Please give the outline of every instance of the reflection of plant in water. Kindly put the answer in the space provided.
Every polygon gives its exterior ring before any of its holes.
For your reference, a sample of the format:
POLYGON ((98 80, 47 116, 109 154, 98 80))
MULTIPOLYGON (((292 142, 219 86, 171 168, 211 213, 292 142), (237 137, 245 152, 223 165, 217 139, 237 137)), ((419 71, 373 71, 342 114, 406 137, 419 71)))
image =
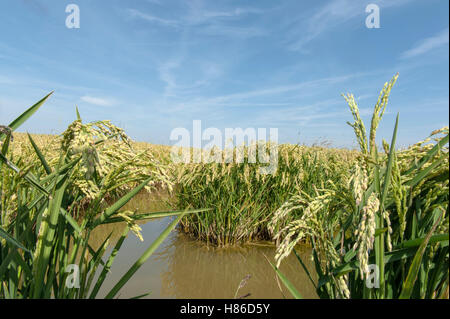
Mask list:
MULTIPOLYGON (((249 274, 245 276, 240 283, 235 293, 234 298, 235 300, 236 298, 238 293, 240 289, 241 289, 246 285, 248 281, 251 277, 251 275, 249 274)), ((242 299, 247 297, 251 295, 252 294, 248 293, 244 295, 236 299, 242 299)))
MULTIPOLYGON (((195 241, 183 234, 174 235, 171 243, 157 255, 157 259, 164 258, 168 263, 161 275, 162 286, 161 291, 161 297, 166 298, 234 298, 250 297, 247 295, 241 296, 243 288, 251 294, 250 298, 284 298, 278 287, 276 278, 269 263, 266 264, 264 254, 273 259, 275 252, 275 247, 251 245, 224 248, 208 247, 203 243, 195 241), (248 276, 247 281, 243 280, 248 276), (240 290, 236 292, 238 286, 240 290)), ((291 255, 281 266, 284 272, 292 276, 294 284, 304 289, 304 296, 311 298, 316 298, 314 288, 309 282, 305 274, 298 272, 297 261, 291 255)), ((303 251, 302 256, 307 253, 303 251)))

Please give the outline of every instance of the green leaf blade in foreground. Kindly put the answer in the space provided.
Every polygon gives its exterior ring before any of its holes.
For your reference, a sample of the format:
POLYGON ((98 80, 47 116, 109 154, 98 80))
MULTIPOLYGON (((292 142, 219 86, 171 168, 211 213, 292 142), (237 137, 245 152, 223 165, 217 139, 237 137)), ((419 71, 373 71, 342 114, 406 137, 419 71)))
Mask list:
POLYGON ((414 171, 414 170, 418 170, 425 164, 437 153, 441 150, 443 146, 449 142, 449 136, 448 134, 438 142, 428 153, 419 160, 417 164, 415 164, 408 170, 404 173, 404 175, 408 175, 414 171))
POLYGON ((104 211, 92 224, 89 229, 92 229, 106 221, 110 216, 116 212, 121 208, 138 193, 146 186, 151 179, 152 178, 147 178, 149 179, 144 180, 141 184, 132 190, 122 197, 111 206, 104 211))
POLYGON ((5 231, 0 227, 0 237, 5 239, 6 241, 23 250, 27 252, 31 252, 30 251, 14 238, 11 236, 5 231))
MULTIPOLYGON (((173 216, 177 216, 183 213, 189 214, 194 213, 204 212, 214 210, 211 208, 203 208, 205 209, 184 210, 170 211, 166 211, 146 213, 128 216, 132 219, 136 221, 139 220, 149 220, 159 218, 169 217, 173 216)), ((113 223, 124 222, 125 220, 124 218, 120 217, 112 217, 114 218, 109 218, 102 224, 108 224, 113 223)))
POLYGON ((110 255, 106 263, 103 267, 103 269, 97 280, 96 284, 95 284, 93 289, 90 294, 89 299, 95 299, 106 277, 109 272, 113 262, 115 258, 123 243, 127 236, 129 231, 129 227, 127 226, 126 226, 120 238, 117 242, 110 255))
POLYGON ((143 254, 131 267, 128 271, 111 290, 104 299, 112 299, 134 274, 145 262, 153 253, 168 236, 173 229, 175 228, 178 223, 185 215, 185 213, 179 215, 158 237, 149 247, 143 254))
POLYGON ((270 264, 273 268, 280 279, 286 287, 294 297, 296 299, 303 299, 303 298, 296 288, 293 285, 285 276, 282 272, 278 270, 278 268, 269 261, 270 264))
POLYGON ((308 269, 302 260, 300 256, 294 248, 293 251, 297 259, 303 268, 309 279, 313 285, 316 290, 317 290, 317 286, 312 277, 308 269))
MULTIPOLYGON (((37 111, 53 92, 53 91, 47 95, 35 104, 29 108, 17 118, 7 126, 13 131, 17 129, 19 127, 29 118, 37 111)), ((0 133, 0 140, 4 139, 5 134, 4 133, 0 133)))
POLYGON ((443 211, 435 223, 430 231, 427 235, 425 239, 419 247, 414 257, 408 272, 407 278, 403 284, 401 293, 398 299, 409 299, 413 292, 414 287, 422 262, 422 258, 424 254, 429 241, 432 235, 440 221, 443 213, 443 211))
POLYGON ((77 233, 79 235, 81 235, 82 231, 82 230, 78 224, 75 220, 70 214, 70 213, 66 211, 63 207, 60 207, 60 211, 61 215, 63 215, 66 220, 73 228, 77 233))
POLYGON ((41 151, 37 145, 34 141, 29 133, 27 133, 29 139, 36 153, 44 168, 47 174, 51 174, 52 172, 52 171, 45 158, 41 151))
POLYGON ((32 174, 28 172, 24 172, 19 169, 16 165, 9 160, 1 153, 0 154, 0 161, 3 162, 7 166, 18 174, 22 174, 22 178, 41 191, 44 195, 48 196, 49 194, 46 189, 42 186, 32 174))
POLYGON ((11 134, 8 134, 5 141, 4 142, 2 146, 1 152, 4 156, 6 155, 9 148, 11 138, 11 134))
MULTIPOLYGON (((399 118, 399 114, 397 114, 394 130, 390 146, 387 165, 386 171, 385 173, 383 186, 381 191, 380 210, 376 216, 377 228, 379 229, 384 227, 384 221, 382 215, 381 215, 384 211, 384 203, 387 196, 392 172, 392 167, 395 156, 395 146, 397 134, 399 118)), ((382 299, 385 295, 385 264, 384 260, 385 248, 385 244, 384 233, 380 233, 380 235, 376 237, 375 242, 375 247, 376 263, 378 267, 379 271, 379 280, 380 288, 379 292, 382 299)))
MULTIPOLYGON (((384 259, 385 264, 387 264, 400 260, 409 258, 413 256, 417 251, 416 247, 420 246, 424 242, 426 238, 417 238, 419 239, 410 240, 403 243, 397 247, 394 248, 394 250, 385 254, 384 259)), ((359 269, 359 262, 356 260, 352 260, 335 268, 329 271, 332 275, 338 276, 343 275, 351 271, 359 269)), ((432 244, 439 243, 443 247, 447 247, 449 244, 449 234, 438 234, 430 237, 428 244, 432 244)), ((319 288, 325 283, 329 281, 329 277, 324 277, 323 275, 323 279, 319 283, 319 288)), ((372 262, 374 261, 373 254, 368 261, 372 262)), ((353 250, 349 251, 353 253, 353 250)))
POLYGON ((55 235, 62 202, 65 190, 68 184, 68 177, 66 174, 62 180, 55 186, 55 190, 52 194, 52 198, 49 202, 48 208, 48 212, 42 222, 43 231, 39 235, 38 241, 36 246, 38 251, 35 261, 34 269, 33 270, 36 279, 34 289, 33 298, 40 298, 42 297, 41 293, 43 288, 43 285, 49 264, 52 247, 55 235))

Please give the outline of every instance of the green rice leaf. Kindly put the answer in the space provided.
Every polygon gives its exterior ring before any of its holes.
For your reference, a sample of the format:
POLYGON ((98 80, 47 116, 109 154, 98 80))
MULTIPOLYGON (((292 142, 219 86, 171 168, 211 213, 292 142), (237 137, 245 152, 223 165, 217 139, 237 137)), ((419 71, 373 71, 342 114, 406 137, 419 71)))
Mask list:
POLYGON ((105 222, 111 215, 115 213, 121 208, 147 185, 151 178, 148 178, 138 186, 129 192, 104 211, 101 215, 101 216, 96 219, 89 227, 92 229, 101 224, 105 222))
MULTIPOLYGON (((414 257, 411 265, 409 269, 407 277, 403 284, 401 293, 398 299, 409 299, 413 291, 414 285, 417 279, 418 274, 422 263, 422 258, 424 254, 429 241, 439 222, 440 217, 433 226, 428 234, 419 247, 414 257)), ((442 217, 443 211, 441 215, 442 217)))
POLYGON ((131 267, 127 272, 110 291, 105 298, 108 299, 112 299, 119 291, 129 280, 134 274, 145 262, 168 236, 185 214, 180 214, 159 236, 148 248, 143 254, 131 267))
POLYGON ((30 252, 30 250, 29 250, 14 238, 5 231, 4 229, 0 227, 0 237, 4 238, 6 241, 23 250, 27 252, 30 252))
MULTIPOLYGON (((53 91, 47 95, 35 104, 29 108, 17 118, 7 126, 13 131, 17 129, 19 127, 29 118, 36 112, 47 99, 53 92, 53 91)), ((1 140, 5 137, 5 133, 0 133, 0 140, 1 140)))
POLYGON ((296 288, 293 285, 279 269, 269 261, 270 264, 275 271, 278 276, 283 283, 293 296, 296 299, 303 299, 303 298, 296 288))
POLYGON ((36 153, 44 168, 47 174, 51 174, 52 172, 52 171, 46 160, 41 151, 34 141, 29 133, 27 133, 29 139, 36 153))

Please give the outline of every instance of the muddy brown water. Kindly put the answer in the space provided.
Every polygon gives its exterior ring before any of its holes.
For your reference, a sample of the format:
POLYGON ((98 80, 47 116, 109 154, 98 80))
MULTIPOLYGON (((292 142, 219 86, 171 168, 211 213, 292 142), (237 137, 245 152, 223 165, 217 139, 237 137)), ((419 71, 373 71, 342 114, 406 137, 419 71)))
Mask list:
MULTIPOLYGON (((158 249, 134 275, 119 292, 118 298, 130 298, 147 293, 151 293, 144 298, 184 298, 188 299, 229 298, 240 297, 246 295, 248 299, 255 298, 293 298, 277 277, 266 257, 272 262, 275 255, 275 247, 268 243, 256 243, 238 246, 222 248, 211 247, 180 232, 174 230, 158 249), (244 278, 249 278, 241 289, 237 290, 244 278)), ((173 218, 161 218, 140 224, 144 240, 142 243, 131 231, 124 242, 98 295, 102 299, 167 226, 173 218)), ((304 298, 316 298, 315 289, 295 256, 291 255, 281 263, 280 269, 294 285, 304 298)), ((112 231, 112 237, 113 241, 118 239, 124 228, 124 224, 100 226, 91 236, 91 245, 96 246, 112 231)), ((142 208, 142 201, 138 202, 141 210, 154 211, 160 211, 168 207, 163 201, 157 199, 152 203, 145 203, 148 209, 142 208)), ((311 272, 313 268, 310 258, 310 249, 306 247, 299 247, 298 251, 311 272)), ((106 255, 110 253, 111 247, 106 255)))

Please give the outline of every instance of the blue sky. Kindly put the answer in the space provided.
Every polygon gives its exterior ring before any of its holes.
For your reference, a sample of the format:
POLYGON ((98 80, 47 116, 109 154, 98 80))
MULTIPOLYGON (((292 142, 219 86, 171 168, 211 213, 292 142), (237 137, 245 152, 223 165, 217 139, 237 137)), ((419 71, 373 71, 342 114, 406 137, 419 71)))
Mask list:
POLYGON ((133 139, 168 145, 171 130, 177 127, 192 129, 192 120, 202 120, 202 127, 233 128, 278 128, 280 142, 309 144, 326 140, 338 147, 356 147, 352 128, 345 123, 352 120, 350 111, 340 93, 354 93, 368 127, 371 111, 383 85, 398 71, 400 75, 393 91, 377 137, 390 140, 397 111, 400 115, 398 143, 405 146, 425 138, 434 129, 448 125, 449 107, 449 2, 445 0, 395 0, 375 1, 334 0, 326 1, 273 0, 243 1, 221 0, 177 1, 164 0, 89 0, 1 0, 0 8, 0 124, 6 124, 53 89, 54 94, 37 114, 20 129, 36 133, 61 133, 75 117, 75 104, 79 109, 84 121, 108 119, 124 128, 133 139), (369 2, 380 6, 380 29, 366 29, 366 6, 369 2), (64 9, 72 2, 80 7, 80 29, 68 29, 65 25, 67 14, 64 9))

